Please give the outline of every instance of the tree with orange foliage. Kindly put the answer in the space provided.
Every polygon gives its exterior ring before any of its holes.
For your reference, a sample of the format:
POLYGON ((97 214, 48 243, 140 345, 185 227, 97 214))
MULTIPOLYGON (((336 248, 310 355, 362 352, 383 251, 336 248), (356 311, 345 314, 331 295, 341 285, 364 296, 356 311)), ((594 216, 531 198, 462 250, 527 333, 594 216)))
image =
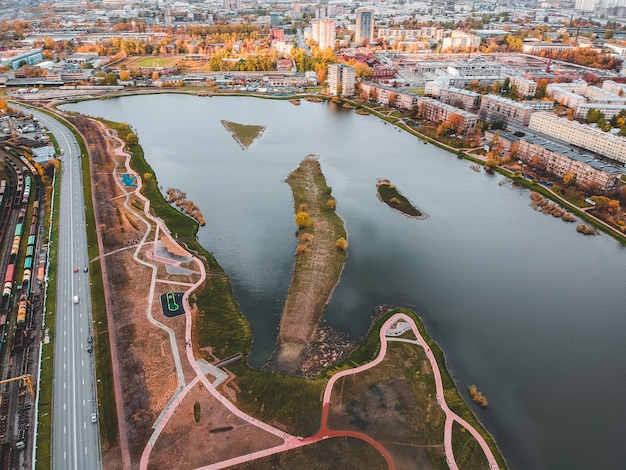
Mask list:
POLYGON ((563 183, 565 186, 569 186, 570 184, 574 182, 575 178, 575 171, 573 170, 569 170, 563 177, 563 183))

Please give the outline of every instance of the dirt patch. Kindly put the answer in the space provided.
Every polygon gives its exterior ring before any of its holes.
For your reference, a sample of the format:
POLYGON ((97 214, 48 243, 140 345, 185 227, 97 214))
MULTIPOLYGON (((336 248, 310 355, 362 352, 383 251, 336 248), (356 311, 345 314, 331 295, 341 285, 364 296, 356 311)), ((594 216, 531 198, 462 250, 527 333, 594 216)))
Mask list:
MULTIPOLYGON (((126 156, 121 154, 119 144, 112 137, 103 135, 102 127, 97 123, 81 116, 72 116, 72 120, 83 134, 89 147, 94 197, 98 202, 94 207, 97 226, 101 239, 101 259, 106 290, 109 337, 117 353, 117 361, 113 358, 113 374, 118 388, 116 396, 122 446, 103 449, 103 462, 117 462, 106 468, 121 468, 125 451, 131 467, 137 469, 143 451, 154 430, 153 425, 170 399, 179 387, 179 375, 185 382, 195 378, 195 372, 186 360, 181 361, 178 369, 174 360, 174 349, 183 359, 186 353, 185 334, 185 317, 167 318, 162 312, 158 296, 172 290, 182 290, 199 280, 196 263, 180 261, 177 266, 186 270, 169 272, 165 264, 155 261, 155 246, 161 234, 153 225, 150 229, 143 220, 142 202, 133 195, 128 195, 129 205, 125 207, 126 193, 134 188, 121 188, 117 179, 127 170, 122 166, 126 156), (174 336, 174 341, 167 332, 150 321, 150 317, 170 329, 174 336), (147 229, 148 235, 145 244, 140 245, 147 229), (157 266, 153 268, 136 260, 135 256, 143 262, 157 266), (148 288, 154 284, 153 292, 148 288)), ((183 435, 192 443, 201 439, 193 433, 198 429, 191 427, 183 435)), ((206 450, 196 446, 196 453, 201 456, 206 450)), ((176 468, 176 466, 159 465, 160 468, 176 468)))
POLYGON ((208 465, 242 455, 282 444, 282 439, 264 431, 235 416, 218 402, 201 384, 188 393, 175 414, 170 420, 157 441, 150 456, 149 469, 190 469, 208 465), (201 416, 197 423, 194 418, 194 405, 197 401, 201 416))

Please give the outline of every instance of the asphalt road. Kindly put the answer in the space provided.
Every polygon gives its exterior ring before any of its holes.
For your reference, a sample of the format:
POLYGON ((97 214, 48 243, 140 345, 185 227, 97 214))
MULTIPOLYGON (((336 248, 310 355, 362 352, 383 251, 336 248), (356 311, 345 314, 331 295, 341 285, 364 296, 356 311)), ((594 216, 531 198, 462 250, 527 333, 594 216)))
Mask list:
POLYGON ((89 272, 85 273, 84 268, 88 266, 88 257, 81 167, 82 161, 79 147, 72 133, 59 122, 42 113, 32 112, 54 136, 59 146, 63 150, 60 194, 57 287, 56 322, 54 363, 52 453, 52 469, 101 469, 98 424, 92 423, 92 414, 97 412, 93 355, 87 351, 88 337, 92 335, 89 281, 89 272))

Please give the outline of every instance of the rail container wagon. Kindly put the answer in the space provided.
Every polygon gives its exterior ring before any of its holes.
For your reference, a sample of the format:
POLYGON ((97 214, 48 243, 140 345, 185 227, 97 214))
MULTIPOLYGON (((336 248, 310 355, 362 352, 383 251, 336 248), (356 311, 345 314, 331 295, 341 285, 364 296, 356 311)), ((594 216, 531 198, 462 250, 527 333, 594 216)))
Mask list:
POLYGON ((18 312, 16 322, 17 327, 22 326, 26 323, 26 319, 28 302, 28 298, 26 295, 22 295, 19 302, 18 307, 18 312))

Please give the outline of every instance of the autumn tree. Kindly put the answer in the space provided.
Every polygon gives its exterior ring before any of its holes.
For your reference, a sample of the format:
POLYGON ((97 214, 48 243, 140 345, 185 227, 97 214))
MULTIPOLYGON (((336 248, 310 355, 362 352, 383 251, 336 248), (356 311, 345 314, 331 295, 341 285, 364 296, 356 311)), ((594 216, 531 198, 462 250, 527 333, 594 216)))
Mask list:
POLYGON ((337 238, 335 245, 339 250, 346 251, 348 246, 348 243, 346 239, 342 237, 341 236, 338 240, 337 238))
POLYGON ((438 135, 445 135, 450 132, 451 127, 451 123, 447 120, 443 120, 437 127, 436 131, 438 135))
POLYGON ((125 139, 126 143, 127 143, 130 145, 134 145, 138 144, 138 138, 136 134, 132 132, 130 132, 126 135, 125 139))
POLYGON ((369 100, 373 102, 376 102, 377 100, 377 91, 376 87, 371 87, 370 91, 369 92, 369 100))
POLYGON ((334 199, 329 199, 326 203, 326 208, 331 210, 335 210, 336 208, 336 200, 334 199))
POLYGON ((301 211, 296 214, 295 219, 296 224, 298 228, 302 229, 303 228, 311 227, 312 225, 312 220, 307 212, 301 211))
POLYGON ((563 184, 566 186, 568 186, 574 182, 575 178, 575 172, 573 169, 569 171, 563 176, 563 184))
POLYGON ((355 74, 357 78, 361 78, 366 80, 372 77, 373 73, 373 69, 366 64, 365 64, 361 62, 358 62, 354 64, 355 70, 355 74))
POLYGON ((448 119, 448 120, 452 129, 453 129, 456 134, 462 134, 464 127, 464 119, 460 114, 454 113, 453 114, 452 113, 448 119))
POLYGON ((393 92, 392 91, 389 95, 388 102, 388 106, 392 107, 396 106, 397 102, 397 94, 393 92))

